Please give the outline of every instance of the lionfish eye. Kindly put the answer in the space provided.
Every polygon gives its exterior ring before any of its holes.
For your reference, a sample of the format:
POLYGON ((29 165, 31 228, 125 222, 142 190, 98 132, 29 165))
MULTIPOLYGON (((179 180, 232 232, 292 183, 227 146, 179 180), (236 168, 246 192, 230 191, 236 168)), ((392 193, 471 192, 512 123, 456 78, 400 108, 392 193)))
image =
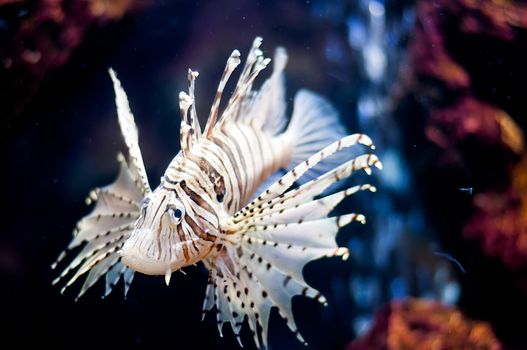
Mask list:
POLYGON ((171 217, 174 221, 178 222, 182 219, 183 215, 183 210, 179 208, 170 208, 169 211, 171 217))
POLYGON ((182 214, 182 211, 179 209, 175 209, 173 212, 173 216, 178 219, 181 218, 182 214))

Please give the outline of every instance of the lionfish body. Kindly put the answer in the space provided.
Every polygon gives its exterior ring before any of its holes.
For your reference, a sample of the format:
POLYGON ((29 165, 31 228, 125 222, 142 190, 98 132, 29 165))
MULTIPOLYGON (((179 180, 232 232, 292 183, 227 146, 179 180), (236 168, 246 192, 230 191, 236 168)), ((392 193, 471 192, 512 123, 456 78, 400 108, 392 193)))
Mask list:
MULTIPOLYGON (((345 198, 361 190, 376 190, 368 184, 354 186, 326 196, 326 189, 338 181, 361 169, 369 174, 371 166, 382 167, 375 154, 365 154, 349 160, 345 149, 358 143, 373 148, 371 140, 364 134, 345 135, 339 124, 336 112, 324 99, 308 91, 300 91, 295 98, 293 114, 287 126, 283 73, 287 57, 284 49, 276 49, 272 74, 258 91, 253 91, 252 84, 258 74, 269 62, 259 49, 261 38, 256 38, 233 94, 220 116, 219 105, 224 87, 235 67, 240 63, 239 53, 236 49, 230 57, 219 85, 206 126, 202 131, 197 118, 194 99, 194 82, 198 72, 189 71, 189 93, 180 92, 181 126, 181 152, 172 160, 155 191, 150 189, 138 143, 137 129, 125 94, 114 72, 110 70, 115 89, 119 123, 128 149, 128 157, 118 156, 121 167, 119 178, 111 185, 92 191, 88 201, 97 201, 94 210, 79 222, 67 251, 84 243, 83 248, 54 283, 75 270, 63 289, 70 286, 81 276, 88 273, 79 297, 104 275, 106 279, 106 296, 122 276, 127 293, 135 271, 150 275, 164 275, 168 284, 172 272, 202 261, 210 273, 202 313, 215 307, 220 335, 223 323, 230 323, 237 338, 246 317, 257 347, 267 347, 268 322, 271 308, 275 306, 301 341, 292 313, 291 299, 296 295, 310 296, 325 304, 327 299, 305 282, 301 271, 306 263, 321 257, 340 256, 345 259, 348 255, 347 249, 336 245, 335 237, 339 229, 353 221, 365 222, 364 215, 353 213, 340 216, 328 217, 333 208, 345 198)), ((65 256, 63 251, 54 266, 65 256)))

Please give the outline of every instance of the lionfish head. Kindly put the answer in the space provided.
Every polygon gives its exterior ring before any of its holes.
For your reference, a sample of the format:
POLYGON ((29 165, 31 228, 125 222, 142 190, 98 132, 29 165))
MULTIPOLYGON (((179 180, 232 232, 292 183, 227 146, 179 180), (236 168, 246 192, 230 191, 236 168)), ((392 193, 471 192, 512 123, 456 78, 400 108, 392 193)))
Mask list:
POLYGON ((197 234, 194 223, 183 202, 177 195, 175 191, 166 189, 161 186, 143 199, 141 204, 140 215, 136 222, 130 237, 124 244, 120 252, 123 263, 137 271, 151 275, 164 275, 169 277, 171 273, 181 268, 195 263, 201 259, 210 249, 212 242, 200 238, 197 234))

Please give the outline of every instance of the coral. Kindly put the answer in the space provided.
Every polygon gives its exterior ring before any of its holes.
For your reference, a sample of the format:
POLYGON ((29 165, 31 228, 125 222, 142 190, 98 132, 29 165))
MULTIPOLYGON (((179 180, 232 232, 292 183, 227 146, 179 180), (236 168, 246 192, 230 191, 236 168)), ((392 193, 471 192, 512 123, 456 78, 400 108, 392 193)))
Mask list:
POLYGON ((507 0, 490 0, 486 1, 470 0, 459 1, 461 7, 465 12, 461 28, 465 33, 483 33, 493 35, 505 40, 512 40, 514 37, 514 27, 527 27, 527 5, 520 2, 507 0))
POLYGON ((368 334, 354 341, 348 346, 346 350, 394 350, 405 349, 420 350, 439 349, 446 350, 463 349, 467 350, 474 349, 500 350, 502 346, 495 336, 491 328, 487 323, 468 319, 460 311, 453 307, 443 305, 437 302, 419 299, 409 299, 402 301, 394 301, 379 310, 376 315, 373 327, 368 334))
POLYGON ((514 268, 527 267, 527 155, 525 155, 521 162, 517 164, 512 172, 512 183, 506 191, 500 192, 485 192, 475 196, 474 203, 476 211, 465 227, 464 232, 467 237, 474 237, 482 239, 484 252, 491 256, 499 256, 507 266, 514 268))
POLYGON ((428 79, 432 78, 442 83, 444 89, 467 91, 471 89, 471 80, 469 75, 460 63, 453 58, 446 42, 449 35, 479 35, 491 37, 510 42, 516 38, 516 28, 527 28, 527 5, 512 1, 502 0, 479 1, 473 0, 440 0, 438 1, 419 1, 416 6, 417 24, 413 32, 408 48, 410 64, 415 78, 428 79))
MULTIPOLYGON (((522 115, 513 105, 507 105, 514 90, 507 90, 513 80, 496 81, 506 73, 512 75, 512 68, 506 69, 508 61, 513 63, 521 46, 522 28, 527 28, 527 5, 519 2, 500 0, 479 1, 473 0, 440 0, 435 2, 421 1, 416 4, 417 25, 409 44, 409 59, 411 66, 410 90, 425 104, 428 111, 423 124, 425 137, 439 148, 436 158, 426 160, 435 173, 443 171, 443 178, 465 178, 477 191, 472 200, 473 214, 463 218, 459 230, 464 232, 464 237, 482 237, 484 252, 492 256, 501 256, 507 266, 526 266, 522 229, 526 221, 527 195, 523 195, 525 186, 518 185, 516 179, 521 178, 522 169, 526 169, 525 164, 517 162, 525 155, 523 124, 514 119, 522 115), (486 64, 480 64, 477 55, 463 51, 455 53, 474 41, 481 44, 473 47, 485 53, 486 64), (495 89, 507 94, 501 100, 495 89)), ((435 201, 440 203, 442 194, 446 202, 453 200, 444 193, 436 193, 435 201)))
MULTIPOLYGON (((2 13, 0 20, 0 79, 3 83, 0 87, 0 114, 18 118, 25 113, 47 83, 53 83, 54 72, 70 63, 74 54, 81 46, 90 32, 103 31, 108 24, 121 20, 125 14, 143 9, 148 3, 144 0, 139 1, 123 0, 40 0, 36 1, 16 0, 0 0, 0 9, 2 13)), ((90 63, 87 55, 83 54, 80 64, 82 66, 90 63)))
POLYGON ((121 18, 132 8, 133 2, 132 0, 92 0, 89 4, 90 12, 94 17, 102 19, 117 20, 121 18))
POLYGON ((527 106, 525 102, 527 95, 522 87, 527 73, 525 41, 527 33, 527 3, 518 1, 498 0, 441 0, 433 1, 419 0, 416 5, 415 33, 409 40, 409 66, 402 77, 408 90, 407 99, 400 104, 403 112, 399 118, 406 124, 404 138, 416 180, 422 190, 428 222, 438 236, 442 248, 453 254, 466 268, 466 277, 459 279, 462 291, 459 303, 463 310, 491 321, 505 347, 522 349, 527 347, 522 328, 509 325, 512 317, 521 318, 527 306, 524 270, 527 265, 527 169, 527 153, 525 141, 527 106))
POLYGON ((415 76, 420 77, 424 76, 431 77, 440 81, 446 85, 449 89, 460 89, 467 88, 470 84, 470 79, 468 75, 459 64, 454 61, 449 55, 445 45, 441 29, 441 18, 438 14, 435 2, 420 1, 416 6, 419 22, 412 34, 412 39, 409 44, 408 50, 411 66, 414 71, 415 76))
POLYGON ((470 138, 474 139, 478 144, 484 144, 496 149, 503 148, 504 152, 508 150, 520 155, 524 147, 523 132, 510 116, 504 111, 487 103, 481 101, 471 96, 463 96, 454 104, 445 108, 432 110, 425 132, 428 138, 436 144, 446 150, 448 154, 454 154, 461 148, 460 144, 470 138))
MULTIPOLYGON (((494 160, 508 153, 522 155, 524 151, 524 141, 523 132, 514 120, 504 110, 482 101, 471 95, 470 79, 463 68, 453 60, 446 50, 444 22, 448 22, 447 16, 442 15, 435 4, 420 2, 418 9, 421 24, 413 41, 411 55, 415 63, 415 74, 421 77, 425 76, 435 78, 443 82, 445 90, 459 90, 459 94, 450 104, 432 109, 425 128, 426 137, 443 150, 442 160, 464 167, 477 174, 483 166, 478 167, 474 165, 472 148, 466 147, 469 142, 478 145, 483 145, 491 153, 499 155, 494 160)), ((475 212, 463 229, 465 236, 470 238, 479 237, 483 243, 483 251, 490 256, 500 256, 507 266, 516 268, 527 266, 527 235, 523 233, 527 225, 527 186, 523 173, 527 168, 526 155, 524 161, 516 165, 514 158, 501 163, 494 162, 488 157, 483 160, 488 169, 493 168, 495 172, 506 173, 510 183, 509 187, 495 186, 487 181, 486 188, 474 197, 473 204, 475 212), (508 168, 515 168, 510 174, 508 168)), ((503 1, 478 2, 471 0, 456 2, 443 0, 440 6, 442 10, 459 15, 459 31, 463 33, 493 36, 505 41, 513 40, 514 36, 513 26, 520 27, 527 27, 527 6, 503 1)), ((482 171, 478 177, 484 176, 482 171)), ((499 181, 496 175, 494 181, 499 181)))
POLYGON ((92 24, 115 20, 119 20, 124 14, 134 8, 131 0, 99 0, 85 1, 41 0, 32 5, 24 1, 9 1, 0 3, 3 10, 10 14, 6 19, 8 35, 0 37, 0 60, 4 70, 14 70, 19 69, 30 72, 35 75, 41 75, 49 70, 66 64, 69 60, 73 51, 81 44, 87 30, 92 24))

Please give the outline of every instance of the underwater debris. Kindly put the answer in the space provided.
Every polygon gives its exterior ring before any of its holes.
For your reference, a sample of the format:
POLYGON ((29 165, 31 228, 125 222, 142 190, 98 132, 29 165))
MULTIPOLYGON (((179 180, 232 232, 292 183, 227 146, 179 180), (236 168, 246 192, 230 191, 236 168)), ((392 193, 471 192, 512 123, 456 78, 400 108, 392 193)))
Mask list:
POLYGON ((379 310, 376 315, 372 329, 364 336, 355 340, 348 346, 346 350, 398 350, 402 349, 423 350, 435 349, 450 350, 464 349, 471 350, 487 349, 492 350, 499 350, 503 347, 494 334, 490 326, 485 322, 470 320, 454 307, 444 305, 435 301, 420 299, 409 299, 400 301, 393 301, 379 310))
POLYGON ((466 194, 472 195, 473 193, 473 188, 471 187, 460 187, 458 190, 461 192, 468 193, 466 194))
POLYGON ((440 256, 445 258, 453 262, 458 266, 462 273, 466 273, 466 271, 462 265, 456 258, 451 255, 447 253, 439 252, 434 252, 434 255, 440 256))

